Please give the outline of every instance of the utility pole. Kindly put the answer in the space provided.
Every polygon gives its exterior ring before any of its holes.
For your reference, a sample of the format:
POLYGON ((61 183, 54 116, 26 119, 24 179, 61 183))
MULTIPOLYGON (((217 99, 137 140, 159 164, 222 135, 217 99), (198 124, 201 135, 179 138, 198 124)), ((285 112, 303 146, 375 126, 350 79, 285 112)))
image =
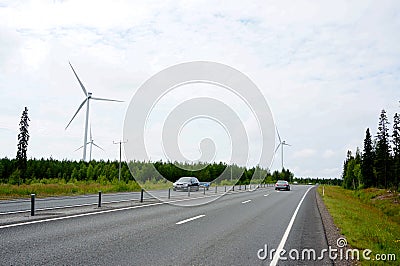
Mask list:
POLYGON ((122 146, 121 148, 122 143, 126 143, 129 141, 127 140, 125 141, 121 141, 117 142, 113 141, 113 144, 119 144, 119 177, 118 179, 120 183, 121 175, 121 164, 122 150, 122 146))

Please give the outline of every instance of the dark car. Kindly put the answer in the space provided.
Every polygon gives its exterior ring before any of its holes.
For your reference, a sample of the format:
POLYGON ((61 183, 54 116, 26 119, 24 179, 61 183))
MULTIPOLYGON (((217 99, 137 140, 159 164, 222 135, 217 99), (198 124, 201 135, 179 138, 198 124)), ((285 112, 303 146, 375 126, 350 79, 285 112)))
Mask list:
POLYGON ((288 182, 284 180, 278 180, 275 185, 275 190, 285 190, 290 191, 290 186, 288 182))
POLYGON ((199 191, 199 189, 200 183, 198 179, 194 177, 182 177, 173 183, 173 189, 174 191, 179 190, 188 191, 190 187, 190 191, 199 191))
POLYGON ((200 188, 206 188, 206 190, 209 190, 210 184, 209 182, 200 182, 199 184, 200 188))

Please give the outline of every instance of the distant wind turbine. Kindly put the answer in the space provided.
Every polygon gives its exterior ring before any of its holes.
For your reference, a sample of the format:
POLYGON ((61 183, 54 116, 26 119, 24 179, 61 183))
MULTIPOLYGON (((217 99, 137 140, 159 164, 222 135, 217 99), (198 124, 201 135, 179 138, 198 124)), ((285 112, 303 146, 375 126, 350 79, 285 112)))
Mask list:
POLYGON ((276 127, 277 135, 278 135, 279 143, 275 150, 275 154, 279 148, 280 146, 281 148, 281 157, 282 171, 284 168, 284 158, 283 160, 284 156, 284 148, 285 144, 287 146, 291 146, 291 145, 286 143, 286 142, 281 140, 278 129, 276 127))
POLYGON ((70 62, 69 63, 69 64, 83 91, 86 97, 79 107, 74 115, 68 124, 65 129, 67 129, 75 117, 81 109, 86 102, 86 112, 85 129, 83 143, 83 159, 85 162, 86 158, 86 146, 88 142, 87 143, 88 124, 89 112, 89 108, 90 100, 108 101, 119 102, 124 102, 122 101, 109 99, 92 97, 92 93, 87 91, 75 71, 70 62))
MULTIPOLYGON (((92 158, 92 147, 93 145, 100 149, 104 151, 104 149, 99 146, 96 143, 95 145, 92 135, 92 131, 90 126, 90 141, 85 144, 90 144, 89 160, 90 162, 92 158)), ((85 146, 83 146, 79 147, 79 148, 74 151, 76 151, 84 147, 85 146)))

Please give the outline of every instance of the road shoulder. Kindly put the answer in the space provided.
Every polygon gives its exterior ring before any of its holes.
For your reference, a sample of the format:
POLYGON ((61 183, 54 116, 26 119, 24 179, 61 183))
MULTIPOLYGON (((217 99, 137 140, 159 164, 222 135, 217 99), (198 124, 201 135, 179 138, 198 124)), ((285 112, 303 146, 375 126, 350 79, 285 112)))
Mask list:
MULTIPOLYGON (((317 204, 319 210, 323 225, 324 230, 328 245, 335 249, 339 249, 338 245, 337 244, 337 240, 340 238, 344 238, 344 236, 340 234, 340 229, 335 225, 332 217, 326 207, 324 203, 322 198, 318 192, 315 188, 315 193, 317 204)), ((347 265, 357 265, 356 262, 341 260, 338 258, 332 261, 335 263, 333 264, 342 266, 347 265)), ((346 249, 351 247, 349 247, 347 245, 346 249)))

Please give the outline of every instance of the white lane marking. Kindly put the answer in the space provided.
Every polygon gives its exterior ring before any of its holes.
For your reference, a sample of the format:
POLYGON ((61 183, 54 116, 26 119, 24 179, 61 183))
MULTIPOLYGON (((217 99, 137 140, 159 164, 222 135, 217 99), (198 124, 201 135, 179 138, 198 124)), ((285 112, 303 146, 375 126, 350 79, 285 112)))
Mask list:
MULTIPOLYGON (((166 201, 155 203, 143 205, 126 207, 122 208, 113 209, 100 211, 87 213, 78 214, 67 216, 52 218, 40 220, 31 221, 12 224, 4 225, 0 225, 0 229, 2 229, 20 226, 34 224, 42 223, 60 220, 75 218, 95 215, 100 214, 110 213, 114 212, 127 210, 140 208, 152 206, 160 205, 177 202, 201 199, 212 197, 214 197, 214 195, 209 195, 211 196, 202 196, 194 198, 183 199, 179 199, 170 201, 166 201)), ((221 196, 232 194, 234 193, 225 193, 221 196)))
POLYGON ((247 200, 240 203, 245 204, 252 201, 253 200, 247 200))
POLYGON ((273 259, 270 264, 270 266, 276 266, 280 257, 280 253, 281 253, 285 244, 296 217, 300 207, 304 199, 309 191, 312 187, 310 187, 305 193, 298 204, 298 205, 295 211, 283 236, 279 245, 275 252, 273 259))
MULTIPOLYGON (((60 206, 52 207, 37 209, 34 211, 45 211, 61 209, 68 208, 82 207, 94 205, 96 205, 99 203, 87 203, 89 204, 72 205, 60 206)), ((29 209, 28 210, 24 210, 5 212, 0 212, 0 215, 6 215, 24 213, 28 213, 32 210, 29 209)), ((120 203, 132 201, 137 201, 137 199, 126 199, 128 200, 124 200, 106 201, 102 204, 120 203)), ((221 194, 213 195, 215 194, 212 195, 202 196, 194 198, 188 199, 176 200, 179 201, 184 201, 194 199, 199 199, 213 197, 220 195, 221 194)), ((249 192, 247 191, 227 191, 222 194, 222 196, 236 193, 249 192)), ((172 203, 176 201, 174 201, 170 201, 166 203, 172 203)), ((157 199, 161 199, 161 196, 160 198, 156 197, 154 198, 157 199)), ((90 196, 81 196, 84 197, 92 197, 90 196)), ((61 199, 66 197, 60 197, 61 199)), ((115 194, 109 194, 112 195, 117 195, 115 194)), ((2 228, 0 225, 0 229, 2 228)), ((125 194, 127 193, 122 193, 125 194)))
POLYGON ((271 194, 265 194, 264 197, 266 197, 270 195, 271 194))
POLYGON ((185 201, 199 199, 203 199, 206 197, 197 197, 195 198, 186 199, 182 199, 171 201, 167 201, 149 204, 144 205, 132 206, 122 208, 112 209, 94 212, 78 214, 67 216, 52 218, 40 220, 31 221, 5 225, 0 226, 0 229, 2 229, 20 226, 33 224, 42 223, 60 220, 75 218, 89 216, 100 214, 110 213, 119 211, 128 210, 146 207, 153 206, 161 205, 165 204, 170 203, 185 201))
POLYGON ((176 223, 178 225, 186 223, 197 219, 205 216, 204 213, 203 215, 199 215, 191 218, 186 219, 176 223))

